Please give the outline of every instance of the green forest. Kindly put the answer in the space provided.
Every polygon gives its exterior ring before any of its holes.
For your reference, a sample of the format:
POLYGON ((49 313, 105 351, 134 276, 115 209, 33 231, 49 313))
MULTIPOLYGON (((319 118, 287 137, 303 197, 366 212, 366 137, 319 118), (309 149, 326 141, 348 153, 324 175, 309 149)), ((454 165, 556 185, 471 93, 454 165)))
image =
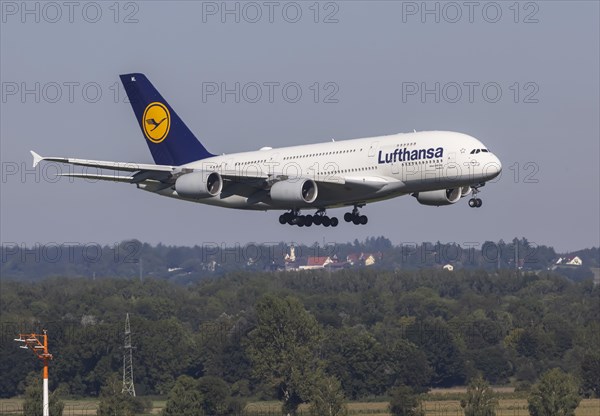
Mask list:
MULTIPOLYGON (((141 280, 131 271, 130 278, 112 277, 108 271, 94 279, 87 277, 3 278, 1 284, 0 396, 6 398, 24 393, 27 376, 41 368, 30 352, 20 349, 13 340, 21 332, 48 330, 52 355, 50 388, 70 397, 97 397, 109 379, 122 371, 124 316, 130 315, 133 343, 134 380, 138 395, 168 395, 176 384, 192 380, 210 380, 209 385, 223 385, 234 399, 306 401, 306 383, 340 385, 347 400, 362 400, 385 396, 404 385, 419 393, 434 387, 463 386, 480 375, 491 384, 527 389, 546 371, 558 367, 578 379, 582 396, 600 395, 600 289, 586 276, 573 280, 556 271, 487 267, 462 267, 449 271, 427 264, 422 267, 363 267, 337 270, 285 271, 234 270, 217 273, 204 272, 203 278, 184 281, 148 276, 141 280)), ((166 247, 153 248, 165 252, 154 260, 172 268, 190 259, 166 247)), ((29 264, 3 262, 3 269, 26 274, 28 267, 40 267, 40 262, 29 264)), ((151 269, 152 259, 145 253, 145 269, 151 269)), ((384 241, 373 239, 369 244, 388 244, 384 241)), ((543 256, 555 257, 554 251, 543 256)))

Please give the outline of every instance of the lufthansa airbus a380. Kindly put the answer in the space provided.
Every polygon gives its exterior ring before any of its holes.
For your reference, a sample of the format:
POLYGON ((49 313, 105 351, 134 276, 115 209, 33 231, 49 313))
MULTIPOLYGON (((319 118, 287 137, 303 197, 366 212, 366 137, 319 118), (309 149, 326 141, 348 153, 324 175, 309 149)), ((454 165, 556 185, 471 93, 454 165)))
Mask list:
POLYGON ((94 180, 104 180, 135 184, 138 188, 161 195, 209 205, 249 210, 286 210, 279 218, 279 223, 302 226, 320 225, 336 227, 339 219, 327 216, 326 209, 348 207, 352 210, 344 214, 344 221, 355 224, 367 224, 368 218, 358 212, 365 204, 411 194, 422 205, 439 206, 453 204, 470 194, 469 207, 480 207, 483 201, 476 197, 480 187, 501 173, 500 160, 478 140, 466 134, 444 131, 418 132, 280 148, 264 147, 260 150, 226 155, 215 155, 208 152, 144 75, 137 73, 120 76, 138 122, 156 164, 125 163, 57 157, 43 157, 32 151, 34 168, 42 160, 65 163, 94 169, 93 174, 86 170, 61 175, 94 180), (315 211, 312 215, 301 215, 301 211, 315 211), (110 170, 111 174, 98 173, 98 169, 110 170))

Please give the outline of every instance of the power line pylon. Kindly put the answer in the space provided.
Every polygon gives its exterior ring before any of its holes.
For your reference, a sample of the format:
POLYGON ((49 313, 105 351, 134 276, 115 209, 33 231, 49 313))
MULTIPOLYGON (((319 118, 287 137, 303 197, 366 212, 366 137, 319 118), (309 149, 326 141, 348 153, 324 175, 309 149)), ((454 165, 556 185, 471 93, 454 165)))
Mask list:
POLYGON ((133 378, 132 350, 131 333, 129 315, 127 312, 125 324, 124 341, 123 366, 123 382, 122 393, 127 393, 134 397, 136 396, 133 378))
POLYGON ((43 416, 49 416, 49 395, 48 391, 49 361, 54 357, 49 352, 47 331, 43 329, 43 334, 37 334, 33 333, 27 334, 19 334, 19 338, 16 338, 15 341, 26 344, 19 347, 23 349, 30 349, 35 353, 38 358, 42 360, 44 365, 43 370, 43 403, 42 412, 43 416))

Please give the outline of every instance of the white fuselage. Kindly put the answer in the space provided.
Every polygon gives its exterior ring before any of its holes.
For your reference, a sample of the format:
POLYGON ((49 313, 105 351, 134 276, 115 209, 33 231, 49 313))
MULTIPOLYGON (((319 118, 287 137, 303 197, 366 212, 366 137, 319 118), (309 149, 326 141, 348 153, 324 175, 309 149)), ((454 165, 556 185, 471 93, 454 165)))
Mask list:
MULTIPOLYGON (((256 151, 217 156, 181 166, 243 177, 267 175, 288 177, 292 180, 302 178, 314 179, 319 185, 319 195, 313 203, 295 207, 284 206, 269 200, 267 190, 261 191, 235 183, 229 185, 232 189, 224 188, 219 196, 190 201, 231 208, 261 210, 299 208, 325 208, 356 205, 387 199, 402 195, 428 191, 477 185, 492 179, 501 173, 500 160, 478 140, 466 134, 443 131, 428 131, 375 137, 279 148, 266 148, 256 151)), ((139 187, 166 196, 182 199, 173 188, 155 189, 151 186, 139 187)))

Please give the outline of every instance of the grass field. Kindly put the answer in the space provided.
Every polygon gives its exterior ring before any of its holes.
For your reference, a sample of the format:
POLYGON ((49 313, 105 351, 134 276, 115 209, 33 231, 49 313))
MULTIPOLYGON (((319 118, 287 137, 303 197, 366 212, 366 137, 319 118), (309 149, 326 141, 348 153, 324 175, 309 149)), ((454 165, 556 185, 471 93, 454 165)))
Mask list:
MULTIPOLYGON (((424 401, 424 405, 427 416, 459 416, 463 414, 458 400, 440 400, 436 397, 431 400, 424 401)), ((387 410, 388 402, 350 402, 348 406, 350 415, 390 416, 387 410)), ((66 400, 63 416, 79 416, 96 415, 97 400, 66 400)), ((528 416, 526 399, 500 399, 497 411, 497 416, 528 416)), ((246 415, 255 416, 280 415, 281 403, 274 402, 255 402, 249 403, 246 409, 246 415)), ((583 399, 578 408, 575 416, 600 416, 600 399, 583 399)), ((5 399, 0 401, 0 415, 19 415, 22 401, 18 399, 5 399)), ((165 401, 154 401, 154 407, 152 413, 157 415, 164 406, 165 401)), ((302 414, 308 414, 306 406, 301 406, 302 414)), ((454 389, 451 393, 457 393, 454 389)))

